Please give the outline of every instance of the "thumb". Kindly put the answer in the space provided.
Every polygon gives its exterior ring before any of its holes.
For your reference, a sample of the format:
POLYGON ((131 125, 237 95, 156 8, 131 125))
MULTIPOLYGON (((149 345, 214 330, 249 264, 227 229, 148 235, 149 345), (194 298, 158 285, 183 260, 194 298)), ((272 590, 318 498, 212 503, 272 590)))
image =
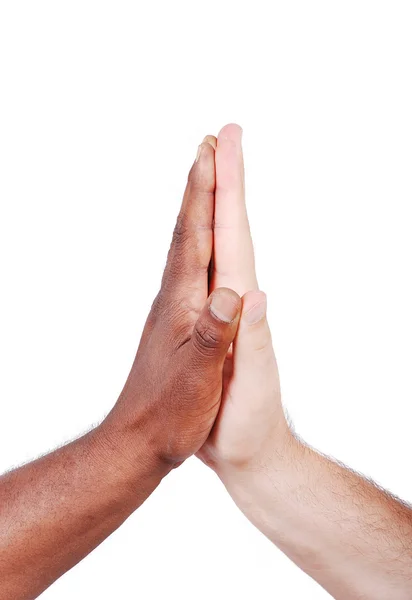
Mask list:
POLYGON ((237 417, 236 426, 239 432, 245 432, 241 453, 245 458, 255 456, 264 443, 275 434, 283 435, 287 429, 287 425, 281 402, 281 392, 277 365, 268 322, 266 317, 267 303, 266 296, 263 292, 252 291, 246 293, 242 299, 242 313, 236 338, 234 342, 233 363, 233 376, 231 390, 231 395, 236 403, 236 413, 237 417), (252 437, 246 433, 250 431, 254 432, 252 437))
POLYGON ((242 299, 242 313, 234 346, 234 368, 237 382, 239 382, 243 397, 248 398, 250 393, 255 398, 257 385, 259 386, 260 396, 272 395, 273 391, 277 390, 279 385, 277 367, 269 325, 266 317, 267 303, 266 295, 259 291, 246 292, 242 299))
POLYGON ((201 369, 215 368, 222 369, 229 348, 235 337, 238 327, 241 309, 241 300, 237 293, 227 288, 218 288, 210 295, 194 328, 191 339, 191 351, 192 357, 201 369))

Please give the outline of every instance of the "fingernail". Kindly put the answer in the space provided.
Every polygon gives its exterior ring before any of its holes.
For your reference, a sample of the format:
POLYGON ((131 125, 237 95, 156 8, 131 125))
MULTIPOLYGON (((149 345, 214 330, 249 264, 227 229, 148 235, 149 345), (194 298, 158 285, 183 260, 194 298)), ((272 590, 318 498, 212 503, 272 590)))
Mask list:
POLYGON ((203 143, 207 143, 212 146, 214 150, 216 150, 217 144, 217 142, 216 137, 215 137, 211 135, 207 135, 203 140, 202 144, 203 143))
POLYGON ((267 299, 265 294, 261 293, 261 299, 248 310, 243 316, 243 317, 247 324, 252 325, 257 323, 261 320, 266 316, 267 308, 267 299))
POLYGON ((226 323, 232 322, 236 317, 239 310, 239 305, 238 298, 233 292, 233 295, 227 291, 225 292, 217 292, 213 294, 210 306, 210 309, 212 313, 217 319, 226 323))

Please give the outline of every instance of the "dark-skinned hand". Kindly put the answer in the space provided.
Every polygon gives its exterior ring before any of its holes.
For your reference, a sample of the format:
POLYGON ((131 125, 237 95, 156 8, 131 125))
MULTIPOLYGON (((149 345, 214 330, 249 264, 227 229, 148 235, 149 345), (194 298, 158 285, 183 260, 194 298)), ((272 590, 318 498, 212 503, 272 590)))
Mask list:
POLYGON ((236 334, 242 302, 235 292, 226 288, 216 289, 208 299, 208 274, 212 255, 215 181, 215 156, 216 138, 208 135, 199 147, 198 155, 189 175, 181 209, 177 220, 160 291, 151 309, 131 372, 118 402, 104 424, 111 435, 117 431, 119 444, 128 444, 127 449, 133 457, 134 433, 143 431, 149 453, 174 466, 199 450, 207 438, 219 410, 222 392, 222 370, 228 350, 236 334))
POLYGON ((152 492, 168 472, 202 447, 208 436, 219 410, 222 393, 222 372, 226 356, 237 330, 241 305, 240 297, 228 288, 216 289, 208 299, 208 273, 212 254, 215 180, 215 138, 209 137, 200 145, 197 159, 190 172, 181 210, 177 222, 160 291, 150 312, 133 366, 124 388, 112 411, 100 425, 77 440, 0 478, 0 600, 32 600, 112 533, 152 492))

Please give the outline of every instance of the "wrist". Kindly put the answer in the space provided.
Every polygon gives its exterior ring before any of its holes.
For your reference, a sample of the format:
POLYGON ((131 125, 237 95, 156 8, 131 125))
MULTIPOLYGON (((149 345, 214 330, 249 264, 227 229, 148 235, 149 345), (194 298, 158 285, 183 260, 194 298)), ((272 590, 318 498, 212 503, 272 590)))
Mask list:
POLYGON ((237 504, 242 505, 243 501, 247 504, 250 497, 252 504, 257 501, 262 488, 270 484, 272 499, 280 503, 287 499, 295 482, 300 479, 299 473, 304 472, 308 457, 312 450, 296 438, 286 424, 283 432, 278 432, 264 443, 260 452, 247 462, 240 464, 221 464, 215 471, 237 504))
POLYGON ((135 423, 133 427, 121 420, 112 411, 105 420, 90 433, 91 441, 96 459, 103 462, 106 466, 108 478, 115 480, 120 489, 124 489, 125 493, 134 496, 137 490, 146 487, 154 489, 173 467, 164 463, 156 451, 156 445, 144 423, 135 423))
POLYGON ((284 470, 295 461, 299 459, 302 445, 292 432, 282 412, 282 418, 277 419, 276 424, 272 424, 269 434, 263 437, 256 433, 252 442, 249 446, 253 448, 252 452, 249 450, 245 452, 237 450, 233 453, 227 452, 221 454, 218 459, 210 462, 210 464, 220 478, 224 480, 239 477, 244 478, 249 473, 256 473, 268 471, 284 470))

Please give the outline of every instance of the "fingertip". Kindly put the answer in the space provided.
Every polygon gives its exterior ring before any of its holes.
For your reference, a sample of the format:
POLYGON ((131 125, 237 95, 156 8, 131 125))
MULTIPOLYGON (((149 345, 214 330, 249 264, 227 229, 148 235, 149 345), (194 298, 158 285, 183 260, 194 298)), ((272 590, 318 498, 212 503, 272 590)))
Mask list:
POLYGON ((202 144, 203 143, 207 143, 212 146, 213 149, 215 150, 217 146, 217 139, 215 136, 211 135, 207 135, 203 140, 202 144))
MULTIPOLYGON (((212 156, 214 157, 214 151, 215 153, 216 144, 214 147, 213 143, 205 138, 199 146, 197 152, 195 163, 197 163, 202 159, 212 156)), ((211 138, 213 136, 206 136, 207 138, 211 138)))
POLYGON ((229 123, 223 127, 220 131, 218 135, 218 142, 228 140, 232 141, 236 143, 241 143, 243 132, 243 130, 241 126, 235 123, 229 123))
POLYGON ((264 319, 266 317, 267 307, 267 297, 265 293, 261 291, 248 291, 242 298, 242 321, 246 322, 249 325, 253 325, 264 319))
POLYGON ((236 320, 241 310, 242 302, 240 297, 234 290, 227 288, 218 288, 211 294, 210 298, 209 309, 214 318, 220 321, 228 324, 236 320))
POLYGON ((188 180, 192 187, 198 187, 208 193, 211 193, 215 191, 215 151, 212 145, 208 142, 202 142, 199 146, 194 164, 193 164, 188 176, 188 180))

